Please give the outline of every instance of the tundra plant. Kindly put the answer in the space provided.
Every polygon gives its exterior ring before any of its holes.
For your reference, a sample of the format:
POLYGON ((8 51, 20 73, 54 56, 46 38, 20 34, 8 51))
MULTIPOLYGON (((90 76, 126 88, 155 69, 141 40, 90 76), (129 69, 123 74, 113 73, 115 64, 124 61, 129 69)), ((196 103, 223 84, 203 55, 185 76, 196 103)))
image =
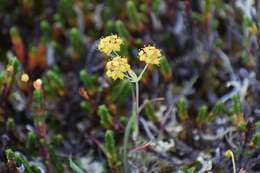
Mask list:
POLYGON ((134 101, 132 114, 128 122, 127 126, 125 130, 124 141, 123 156, 124 154, 124 169, 127 173, 127 161, 128 139, 130 134, 133 129, 133 138, 136 142, 139 132, 138 125, 139 99, 139 82, 141 79, 149 64, 150 65, 160 65, 161 54, 160 50, 155 47, 150 45, 146 46, 139 51, 138 56, 139 60, 145 62, 145 65, 140 74, 135 73, 135 72, 131 67, 128 61, 127 57, 121 56, 118 53, 121 47, 125 43, 122 39, 116 35, 111 35, 100 39, 98 47, 99 51, 105 54, 110 58, 106 65, 106 75, 114 80, 121 80, 126 79, 135 85, 135 96, 133 100, 134 101))

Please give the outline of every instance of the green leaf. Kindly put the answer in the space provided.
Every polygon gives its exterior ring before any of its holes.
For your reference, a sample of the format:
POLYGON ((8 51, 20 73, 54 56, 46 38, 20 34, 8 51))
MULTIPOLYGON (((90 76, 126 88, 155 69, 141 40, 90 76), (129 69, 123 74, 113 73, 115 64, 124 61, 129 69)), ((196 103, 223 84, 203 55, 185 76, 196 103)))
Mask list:
POLYGON ((69 165, 72 170, 76 173, 87 173, 85 172, 77 165, 76 166, 76 162, 75 164, 71 158, 70 156, 69 161, 69 165))
POLYGON ((116 31, 119 35, 119 36, 123 38, 127 38, 130 37, 130 34, 125 25, 121 20, 117 20, 115 23, 115 27, 116 31))
POLYGON ((127 1, 126 5, 127 7, 128 17, 132 23, 133 22, 134 24, 138 24, 140 21, 140 16, 137 10, 135 3, 132 1, 127 1))
POLYGON ((257 128, 260 128, 260 121, 257 121, 255 124, 256 129, 257 128))

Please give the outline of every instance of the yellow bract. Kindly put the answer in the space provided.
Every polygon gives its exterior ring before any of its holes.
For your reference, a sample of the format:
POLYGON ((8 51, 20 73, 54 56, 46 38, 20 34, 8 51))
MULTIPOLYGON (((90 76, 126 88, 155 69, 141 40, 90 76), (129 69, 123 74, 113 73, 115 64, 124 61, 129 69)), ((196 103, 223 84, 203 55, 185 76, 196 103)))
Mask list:
POLYGON ((233 153, 230 149, 226 151, 224 155, 226 156, 224 157, 232 157, 233 155, 233 153))
POLYGON ((143 61, 148 64, 159 64, 160 62, 161 53, 159 49, 158 49, 153 46, 147 46, 143 48, 139 51, 138 56, 139 54, 139 58, 142 62, 143 61))
POLYGON ((104 53, 108 55, 113 51, 120 51, 120 46, 123 42, 123 40, 119 37, 116 35, 111 35, 106 37, 105 37, 101 39, 100 40, 98 47, 99 50, 104 53))
POLYGON ((129 69, 130 71, 130 66, 127 61, 127 58, 123 58, 119 56, 118 56, 114 58, 106 64, 106 68, 107 70, 106 74, 109 78, 110 77, 115 80, 118 79, 123 79, 124 77, 124 73, 128 71, 129 69))

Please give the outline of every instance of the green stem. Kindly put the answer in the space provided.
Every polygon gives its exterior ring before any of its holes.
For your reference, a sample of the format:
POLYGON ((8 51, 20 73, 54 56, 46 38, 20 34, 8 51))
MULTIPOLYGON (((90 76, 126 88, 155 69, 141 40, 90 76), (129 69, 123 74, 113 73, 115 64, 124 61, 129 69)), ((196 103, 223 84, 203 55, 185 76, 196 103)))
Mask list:
POLYGON ((233 152, 231 157, 232 159, 233 169, 233 173, 236 173, 236 168, 235 159, 233 154, 233 152))
POLYGON ((125 131, 124 138, 123 151, 123 155, 124 169, 124 173, 128 173, 128 157, 127 159, 128 153, 128 139, 130 135, 133 123, 134 123, 135 114, 133 111, 133 113, 130 118, 130 119, 127 124, 125 131))
POLYGON ((136 105, 135 103, 135 114, 134 112, 135 118, 135 125, 134 138, 135 140, 138 136, 139 130, 138 120, 139 100, 139 84, 137 80, 135 83, 135 95, 136 93, 135 98, 136 100, 135 101, 136 105))
MULTIPOLYGON (((128 141, 131 131, 131 130, 133 126, 131 125, 134 125, 134 138, 135 140, 138 136, 139 130, 138 113, 139 115, 139 83, 138 83, 141 79, 148 66, 148 64, 146 64, 144 68, 140 74, 135 81, 135 99, 134 103, 135 103, 133 107, 133 111, 129 121, 128 122, 126 127, 124 136, 123 153, 124 171, 124 173, 128 173, 128 163, 127 159, 128 151, 128 141)), ((131 80, 131 77, 125 76, 129 79, 130 78, 131 80)))
POLYGON ((128 151, 128 141, 131 131, 131 130, 134 124, 134 137, 135 139, 138 135, 139 131, 138 123, 138 119, 139 101, 139 85, 137 80, 135 83, 135 103, 133 107, 134 110, 133 111, 129 121, 128 122, 125 131, 124 138, 123 151, 124 173, 128 173, 128 163, 127 159, 128 151))
POLYGON ((113 51, 112 52, 117 56, 119 56, 119 54, 117 52, 113 51))
POLYGON ((142 77, 148 66, 148 64, 146 64, 144 68, 138 77, 138 81, 141 80, 142 77))

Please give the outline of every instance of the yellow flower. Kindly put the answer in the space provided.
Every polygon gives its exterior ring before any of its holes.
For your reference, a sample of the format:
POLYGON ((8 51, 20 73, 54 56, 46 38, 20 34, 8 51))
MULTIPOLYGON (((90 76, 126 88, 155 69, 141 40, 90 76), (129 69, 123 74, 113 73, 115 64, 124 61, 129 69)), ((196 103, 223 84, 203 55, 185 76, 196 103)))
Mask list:
POLYGON ((106 74, 109 78, 110 77, 115 80, 118 79, 123 79, 124 77, 124 73, 128 71, 129 69, 130 71, 130 66, 127 61, 127 58, 123 58, 119 56, 118 56, 114 58, 106 64, 106 68, 107 70, 106 74))
POLYGON ((161 53, 159 49, 158 49, 153 46, 147 46, 143 48, 139 51, 138 56, 139 54, 139 58, 142 62, 143 61, 148 64, 157 64, 157 66, 160 62, 161 53))
POLYGON ((24 73, 23 73, 21 77, 21 81, 26 83, 27 82, 28 82, 30 78, 29 78, 28 74, 24 73))
POLYGON ((116 35, 112 35, 108 36, 104 38, 100 39, 100 41, 98 45, 98 49, 102 52, 108 55, 113 51, 120 51, 120 46, 123 42, 123 40, 119 37, 116 35))
POLYGON ((233 157, 233 154, 232 149, 231 151, 230 149, 226 151, 224 155, 226 156, 224 157, 233 157))

